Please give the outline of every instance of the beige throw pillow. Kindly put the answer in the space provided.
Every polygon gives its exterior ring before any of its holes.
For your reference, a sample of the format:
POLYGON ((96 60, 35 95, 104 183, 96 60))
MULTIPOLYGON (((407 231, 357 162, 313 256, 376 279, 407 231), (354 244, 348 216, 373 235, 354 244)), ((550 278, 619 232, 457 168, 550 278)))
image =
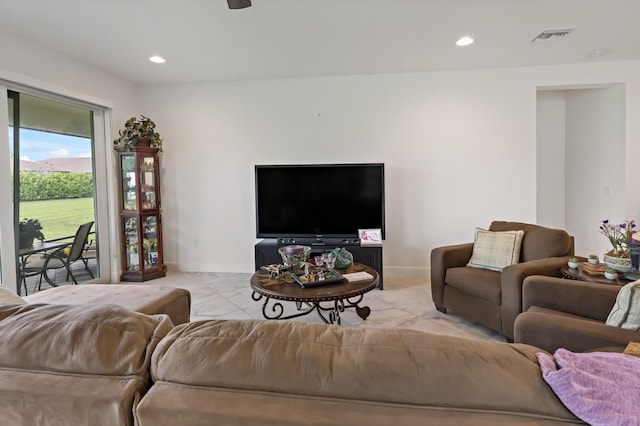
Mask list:
POLYGON ((27 302, 23 299, 7 289, 3 287, 0 287, 0 304, 26 304, 27 302))
POLYGON ((487 269, 495 271, 500 271, 505 267, 519 262, 522 240, 525 232, 521 230, 515 231, 506 231, 496 232, 485 230, 481 228, 476 228, 476 232, 472 256, 467 266, 477 268, 487 269))
POLYGON ((640 280, 626 284, 621 288, 617 296, 616 301, 606 321, 606 325, 608 325, 636 331, 640 330, 640 280))

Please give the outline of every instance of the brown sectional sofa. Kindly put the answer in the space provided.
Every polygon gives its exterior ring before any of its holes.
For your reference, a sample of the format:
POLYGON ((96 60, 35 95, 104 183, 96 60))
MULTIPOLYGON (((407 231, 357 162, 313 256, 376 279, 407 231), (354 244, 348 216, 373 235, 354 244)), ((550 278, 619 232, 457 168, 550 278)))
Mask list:
POLYGON ((3 425, 218 425, 341 425, 345 424, 398 425, 483 425, 504 424, 542 425, 583 424, 566 409, 543 380, 534 355, 539 349, 528 345, 478 341, 407 330, 363 329, 297 322, 253 320, 193 322, 173 327, 165 315, 148 316, 113 305, 74 306, 36 305, 0 305, 0 417, 3 425))
POLYGON ((552 352, 560 348, 564 348, 574 352, 583 352, 597 349, 622 350, 630 341, 640 341, 640 331, 605 325, 607 318, 614 305, 621 286, 540 276, 532 276, 525 279, 523 290, 523 313, 519 315, 515 323, 515 341, 530 344, 552 352))
POLYGON ((131 409, 150 387, 150 361, 155 345, 174 327, 166 315, 153 317, 112 306, 91 305, 77 306, 29 304, 25 305, 0 305, 0 422, 3 426, 24 425, 133 425, 131 409))

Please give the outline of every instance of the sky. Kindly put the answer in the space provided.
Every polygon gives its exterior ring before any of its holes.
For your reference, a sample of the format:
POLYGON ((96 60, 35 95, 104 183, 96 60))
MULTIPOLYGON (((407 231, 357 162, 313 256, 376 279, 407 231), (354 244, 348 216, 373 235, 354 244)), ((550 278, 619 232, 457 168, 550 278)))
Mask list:
MULTIPOLYGON (((91 139, 78 137, 25 129, 20 129, 20 159, 30 161, 37 161, 52 158, 83 157, 91 157, 91 139)), ((13 129, 11 127, 9 132, 10 150, 13 155, 13 129)))

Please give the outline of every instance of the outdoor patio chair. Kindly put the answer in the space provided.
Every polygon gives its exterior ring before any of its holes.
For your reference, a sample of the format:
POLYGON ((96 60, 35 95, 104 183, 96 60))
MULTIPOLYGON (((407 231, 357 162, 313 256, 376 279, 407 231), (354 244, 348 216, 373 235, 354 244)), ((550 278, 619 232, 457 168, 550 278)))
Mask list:
POLYGON ((40 278, 38 282, 38 291, 41 287, 43 277, 51 286, 55 287, 58 285, 48 275, 48 270, 56 270, 64 268, 67 272, 67 280, 70 277, 74 284, 78 284, 76 279, 73 274, 71 266, 75 261, 81 261, 93 280, 94 277, 88 265, 84 261, 82 256, 89 234, 94 222, 92 221, 79 226, 73 241, 66 246, 61 247, 39 259, 27 262, 24 269, 29 271, 40 270, 40 278))
POLYGON ((97 245, 94 239, 90 239, 85 245, 83 250, 80 256, 85 265, 85 269, 92 275, 89 267, 89 260, 97 260, 97 245))

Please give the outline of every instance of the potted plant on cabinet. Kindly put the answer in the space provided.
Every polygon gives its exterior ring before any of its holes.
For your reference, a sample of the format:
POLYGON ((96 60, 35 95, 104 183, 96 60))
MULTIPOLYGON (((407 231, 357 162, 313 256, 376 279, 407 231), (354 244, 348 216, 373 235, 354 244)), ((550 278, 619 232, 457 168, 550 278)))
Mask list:
POLYGON ((124 129, 119 130, 119 137, 113 141, 114 149, 121 151, 130 151, 137 146, 148 146, 154 148, 158 148, 162 153, 162 139, 159 134, 155 130, 156 124, 149 118, 141 114, 140 118, 132 117, 125 122, 124 129))
POLYGON ((598 265, 599 263, 599 258, 597 255, 593 254, 590 254, 588 258, 588 263, 594 265, 598 265))
POLYGON ((575 257, 571 257, 568 262, 568 266, 573 269, 575 269, 579 267, 580 261, 575 257))
POLYGON ((42 232, 42 225, 38 219, 33 219, 25 218, 19 222, 19 248, 27 248, 32 246, 34 239, 41 241, 45 238, 42 232))

